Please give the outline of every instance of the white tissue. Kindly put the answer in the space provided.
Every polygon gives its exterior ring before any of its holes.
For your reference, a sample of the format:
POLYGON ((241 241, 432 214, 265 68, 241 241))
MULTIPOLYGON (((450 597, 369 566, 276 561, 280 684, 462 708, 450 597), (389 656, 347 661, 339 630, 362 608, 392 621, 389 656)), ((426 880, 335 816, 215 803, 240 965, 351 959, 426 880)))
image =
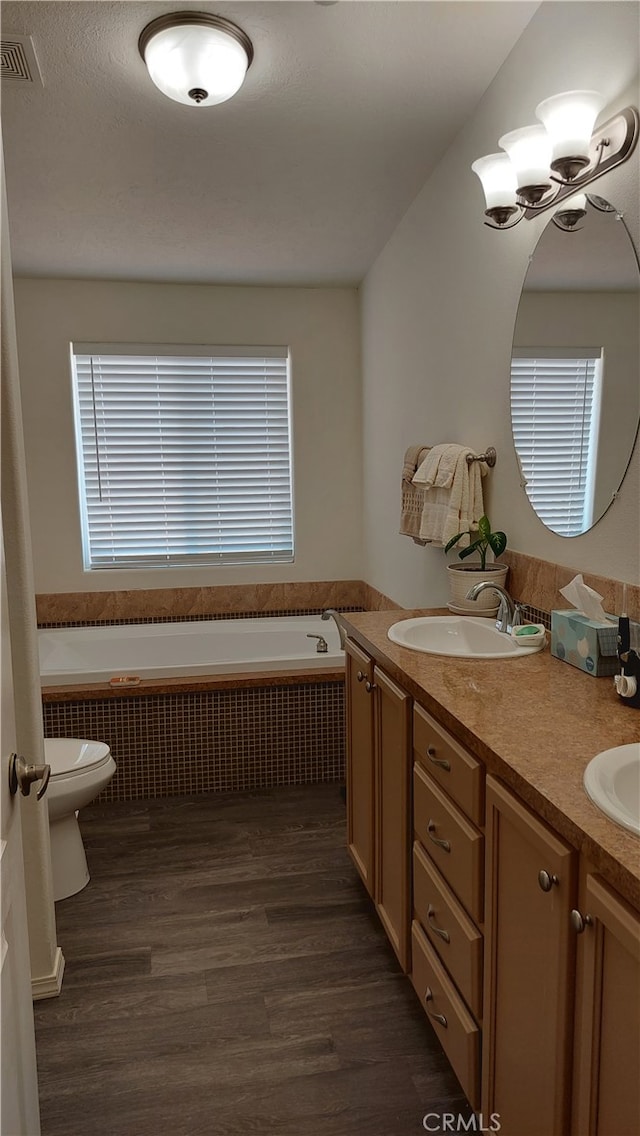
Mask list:
POLYGON ((608 619, 601 602, 603 597, 584 583, 582 575, 578 574, 570 583, 560 590, 560 594, 569 602, 571 606, 591 620, 607 622, 608 619))

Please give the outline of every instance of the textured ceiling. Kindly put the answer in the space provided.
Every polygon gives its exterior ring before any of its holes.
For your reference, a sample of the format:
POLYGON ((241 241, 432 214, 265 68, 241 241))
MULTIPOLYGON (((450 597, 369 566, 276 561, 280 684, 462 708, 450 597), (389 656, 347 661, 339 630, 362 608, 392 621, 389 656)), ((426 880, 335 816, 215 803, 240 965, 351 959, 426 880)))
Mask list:
POLYGON ((346 2, 325 6, 311 2, 226 3, 102 2, 33 2, 2 3, 2 35, 32 35, 45 87, 4 84, 2 114, 14 270, 23 275, 258 284, 353 284, 360 281, 445 149, 465 122, 539 4, 524 2, 346 2), (138 34, 152 18, 181 8, 215 12, 240 24, 254 42, 255 60, 237 97, 215 108, 190 108, 168 100, 152 84, 137 51, 138 34))

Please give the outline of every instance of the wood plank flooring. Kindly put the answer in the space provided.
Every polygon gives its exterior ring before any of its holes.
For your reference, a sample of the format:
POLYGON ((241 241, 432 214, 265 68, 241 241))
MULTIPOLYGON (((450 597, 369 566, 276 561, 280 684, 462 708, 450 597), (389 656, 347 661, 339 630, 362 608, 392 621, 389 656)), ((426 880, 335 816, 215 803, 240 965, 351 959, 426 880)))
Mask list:
POLYGON ((345 808, 335 785, 316 785, 234 794, 217 794, 95 807, 83 811, 82 826, 92 878, 86 890, 56 905, 59 941, 67 961, 61 997, 35 1004, 36 1032, 43 1136, 334 1136, 407 1136, 422 1133, 425 1113, 471 1113, 408 980, 403 975, 345 849, 345 808))

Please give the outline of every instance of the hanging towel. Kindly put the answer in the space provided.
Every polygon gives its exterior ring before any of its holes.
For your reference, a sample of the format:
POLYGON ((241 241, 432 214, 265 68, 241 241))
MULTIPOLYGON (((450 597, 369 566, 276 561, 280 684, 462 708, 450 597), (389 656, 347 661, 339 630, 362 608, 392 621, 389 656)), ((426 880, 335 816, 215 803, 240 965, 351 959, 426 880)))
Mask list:
POLYGON ((428 542, 420 538, 419 533, 424 503, 424 490, 412 482, 417 469, 424 460, 429 451, 428 447, 421 445, 413 445, 406 450, 402 472, 401 487, 401 513, 400 534, 410 536, 416 544, 423 546, 428 542))
POLYGON ((425 489, 440 488, 450 489, 453 483, 456 466, 461 448, 458 444, 441 444, 431 448, 415 473, 413 480, 414 485, 422 485, 425 489))
MULTIPOLYGON (((420 539, 444 546, 457 533, 469 530, 477 530, 479 521, 484 512, 481 478, 487 473, 486 463, 475 461, 468 464, 466 456, 474 452, 467 446, 446 444, 433 449, 416 473, 414 482, 424 486, 424 504, 419 531, 420 539), (439 451, 433 459, 435 449, 439 451)), ((463 547, 471 543, 468 536, 461 539, 459 546, 463 547)))

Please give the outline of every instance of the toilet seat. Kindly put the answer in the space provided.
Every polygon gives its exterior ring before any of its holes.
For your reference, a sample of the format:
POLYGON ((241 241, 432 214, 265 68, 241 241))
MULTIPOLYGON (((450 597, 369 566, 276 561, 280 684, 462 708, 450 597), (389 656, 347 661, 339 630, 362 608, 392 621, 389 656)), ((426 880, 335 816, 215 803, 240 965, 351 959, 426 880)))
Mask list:
POLYGON ((44 738, 45 762, 51 766, 51 781, 57 781, 70 779, 86 773, 95 771, 109 762, 111 756, 109 747, 106 743, 73 738, 44 738))

